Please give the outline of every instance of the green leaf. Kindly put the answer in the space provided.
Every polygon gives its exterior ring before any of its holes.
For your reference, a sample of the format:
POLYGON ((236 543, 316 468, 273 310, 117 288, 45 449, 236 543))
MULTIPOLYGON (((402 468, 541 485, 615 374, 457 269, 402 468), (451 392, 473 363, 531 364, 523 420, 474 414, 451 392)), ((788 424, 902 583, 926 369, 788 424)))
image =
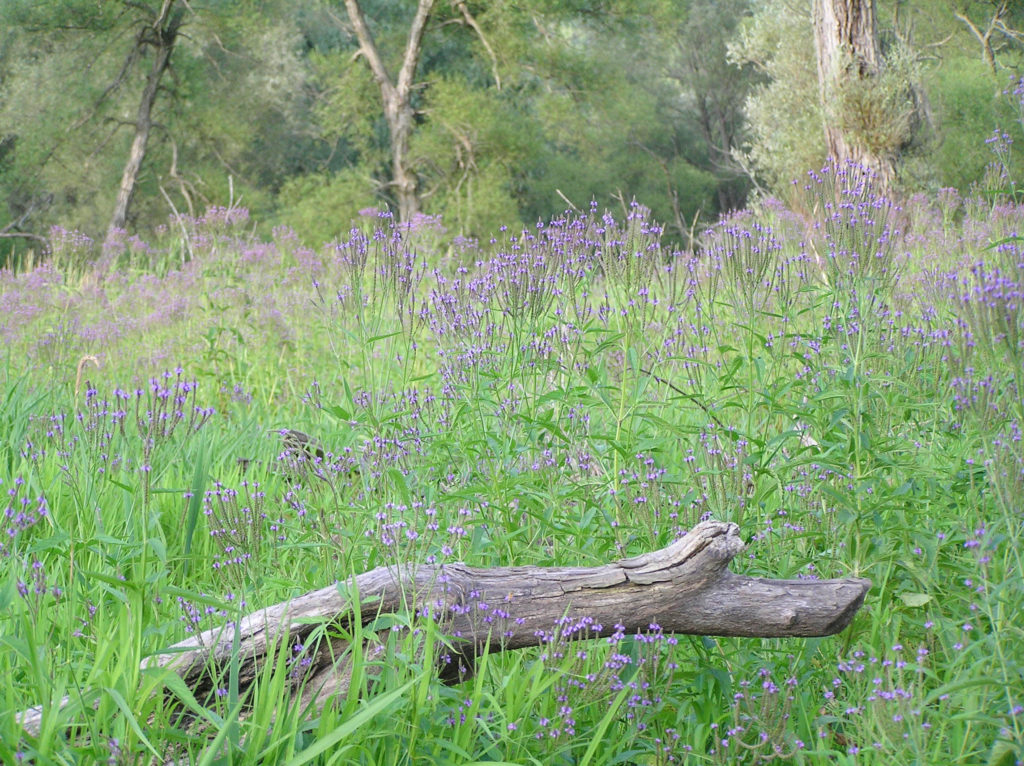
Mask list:
POLYGON ((108 687, 104 689, 105 693, 109 695, 116 705, 121 711, 131 729, 138 738, 153 755, 157 759, 161 758, 160 754, 145 735, 141 728, 131 707, 118 690, 108 687))
POLYGON ((408 691, 415 681, 413 679, 394 690, 375 699, 333 731, 317 740, 313 745, 299 753, 292 759, 285 766, 300 766, 309 762, 328 751, 363 726, 385 712, 408 691))
POLYGON ((328 405, 323 405, 322 410, 336 419, 348 423, 352 418, 351 412, 336 404, 332 404, 328 405))
POLYGON ((1017 757, 1018 749, 1012 744, 1004 740, 1000 740, 994 743, 989 757, 986 762, 987 766, 1013 766, 1017 762, 1017 757))
POLYGON ((618 694, 609 706, 602 719, 591 736, 591 741, 580 762, 580 766, 587 766, 594 757, 601 746, 608 746, 604 739, 604 735, 611 724, 620 714, 620 708, 625 698, 632 690, 627 684, 618 694))
POLYGON ((932 599, 931 595, 923 593, 911 593, 905 592, 899 594, 899 598, 908 606, 914 608, 919 608, 929 603, 932 599))
POLYGON ((159 538, 153 537, 148 540, 149 547, 161 563, 165 564, 167 560, 167 547, 165 541, 159 538))
POLYGON ((209 458, 207 445, 204 443, 197 453, 190 489, 191 494, 185 516, 184 555, 184 573, 188 575, 192 561, 190 556, 195 532, 208 479, 208 464, 209 458))
POLYGON ((228 712, 223 720, 230 723, 221 727, 216 736, 205 750, 203 756, 199 762, 199 766, 212 766, 216 761, 218 755, 221 751, 223 743, 232 729, 230 722, 237 721, 241 712, 244 700, 239 700, 228 712))
POLYGON ((401 334, 401 331, 393 331, 395 332, 386 333, 373 336, 367 339, 366 342, 367 345, 371 345, 377 342, 377 341, 397 336, 401 334))

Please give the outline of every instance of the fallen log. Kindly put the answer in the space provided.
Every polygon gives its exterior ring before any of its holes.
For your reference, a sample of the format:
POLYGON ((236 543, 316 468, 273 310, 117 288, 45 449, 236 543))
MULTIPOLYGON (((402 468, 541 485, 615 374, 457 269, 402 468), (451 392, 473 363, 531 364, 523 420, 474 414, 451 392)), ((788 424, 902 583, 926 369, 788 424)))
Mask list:
MULTIPOLYGON (((596 567, 508 567, 481 569, 458 564, 380 567, 345 581, 254 612, 233 625, 208 630, 145 660, 142 668, 165 668, 179 675, 200 700, 208 698, 236 655, 238 689, 245 691, 276 648, 307 645, 301 687, 303 702, 323 703, 329 696, 347 692, 351 668, 344 666, 348 641, 341 635, 356 624, 368 625, 380 614, 429 611, 457 646, 458 660, 469 668, 480 653, 532 648, 557 625, 587 618, 588 631, 569 635, 568 640, 644 632, 655 622, 664 633, 749 637, 803 637, 835 635, 849 625, 871 586, 870 580, 850 578, 829 580, 777 580, 740 576, 728 571, 728 564, 744 547, 737 525, 707 520, 664 549, 596 567)), ((19 722, 28 733, 39 732, 42 710, 35 708, 19 714, 19 722)))

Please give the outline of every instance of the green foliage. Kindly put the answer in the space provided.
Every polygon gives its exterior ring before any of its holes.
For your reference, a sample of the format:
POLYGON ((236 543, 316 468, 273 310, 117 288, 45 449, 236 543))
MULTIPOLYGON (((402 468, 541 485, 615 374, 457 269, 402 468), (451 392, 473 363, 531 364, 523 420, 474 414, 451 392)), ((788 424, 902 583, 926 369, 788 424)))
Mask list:
POLYGON ((313 51, 310 56, 310 64, 313 69, 316 87, 322 94, 314 113, 321 134, 329 140, 344 139, 365 167, 378 172, 387 162, 385 125, 382 113, 376 106, 381 97, 366 67, 353 65, 350 49, 343 47, 323 52, 313 51))
POLYGON ((753 14, 741 23, 737 37, 728 49, 731 62, 752 66, 765 77, 765 82, 755 88, 747 100, 746 109, 750 133, 750 144, 742 150, 741 159, 750 172, 763 176, 771 190, 778 191, 810 169, 820 167, 826 158, 820 90, 814 56, 814 42, 809 5, 788 0, 766 0, 756 6, 753 14))
POLYGON ((432 190, 426 202, 426 212, 442 215, 454 231, 465 235, 482 236, 497 229, 507 218, 507 211, 516 209, 513 182, 518 166, 528 161, 535 152, 534 146, 542 139, 535 125, 516 108, 513 99, 495 90, 473 87, 463 81, 444 77, 432 80, 423 97, 423 110, 428 119, 414 136, 412 146, 423 184, 432 190))
MULTIPOLYGON (((789 183, 825 161, 824 121, 842 126, 850 140, 875 152, 897 156, 904 192, 950 187, 964 191, 981 181, 991 157, 983 143, 996 127, 1014 132, 1018 121, 999 95, 1009 82, 1011 69, 996 77, 977 53, 977 41, 953 14, 956 8, 927 2, 899 3, 892 17, 878 9, 879 36, 884 62, 880 76, 868 84, 847 83, 837 92, 829 95, 826 109, 822 110, 809 5, 783 0, 765 0, 756 4, 729 47, 730 61, 755 67, 766 78, 749 95, 746 105, 750 140, 737 156, 743 166, 763 181, 768 192, 785 197, 789 183), (930 55, 933 50, 943 50, 941 58, 930 55)), ((999 60, 1011 67, 1020 55, 1020 44, 1001 36, 999 60)), ((987 12, 982 2, 968 7, 968 15, 987 12)))
MULTIPOLYGON (((0 328, 10 358, 0 370, 0 494, 9 505, 0 552, 0 671, 7 680, 0 709, 0 758, 55 762, 187 757, 195 762, 480 761, 525 763, 748 762, 782 754, 798 762, 851 762, 860 754, 894 763, 1006 761, 1021 756, 1021 527, 1021 320, 1012 286, 1021 284, 1018 204, 966 200, 957 216, 949 197, 913 201, 899 211, 840 173, 820 175, 801 208, 818 212, 812 226, 776 202, 736 214, 706 233, 699 254, 672 251, 638 205, 623 219, 592 213, 449 246, 432 218, 397 230, 365 217, 358 231, 315 254, 288 230, 262 241, 239 210, 210 211, 174 241, 189 258, 153 273, 138 242, 97 290, 93 271, 1 273, 6 311, 0 328), (873 587, 852 626, 837 638, 772 640, 669 637, 654 627, 631 636, 573 621, 553 625, 536 647, 484 654, 473 677, 446 687, 436 673, 453 640, 447 625, 416 608, 328 626, 269 648, 269 660, 248 688, 243 657, 225 647, 214 691, 188 689, 177 676, 138 664, 196 632, 377 566, 462 561, 470 565, 593 565, 665 546, 707 515, 739 524, 749 548, 732 569, 763 577, 870 577, 873 587), (352 668, 350 689, 321 710, 296 701, 304 663, 327 638, 352 668), (325 455, 288 453, 282 427, 316 434, 325 455), (43 704, 41 736, 25 736, 11 713, 43 704), (906 216, 917 227, 903 237, 892 226, 906 216), (844 187, 842 213, 823 211, 844 187), (101 362, 78 369, 87 352, 101 362), (176 360, 184 372, 160 373, 176 360)), ((96 246, 69 240, 68 264, 97 261, 96 246)))
POLYGON ((111 104, 104 94, 104 85, 90 75, 100 68, 118 72, 121 54, 110 50, 97 39, 62 29, 33 35, 17 27, 7 33, 2 97, 0 101, 0 132, 10 144, 0 180, 7 203, 7 215, 14 219, 27 212, 50 209, 65 219, 72 213, 92 224, 112 206, 119 167, 102 155, 82 163, 81 144, 94 145, 110 140, 109 127, 100 123, 111 115, 111 104), (72 133, 74 125, 83 129, 72 133))
POLYGON ((998 128, 1009 133, 1016 140, 1011 152, 1018 159, 1023 148, 1018 145, 1024 138, 1018 120, 1006 98, 1001 94, 1009 82, 995 78, 983 62, 976 59, 960 58, 950 65, 935 72, 935 81, 931 90, 939 127, 935 151, 932 156, 932 167, 936 183, 941 186, 963 189, 983 179, 987 166, 994 160, 991 150, 979 137, 987 138, 998 128))
MULTIPOLYGON (((330 150, 309 137, 310 97, 300 31, 286 19, 245 13, 231 4, 193 4, 185 18, 185 30, 172 55, 171 70, 156 100, 153 130, 133 206, 133 228, 151 231, 175 211, 197 216, 210 203, 229 204, 229 187, 255 210, 264 210, 284 178, 318 163, 330 150)), ((105 231, 131 139, 131 126, 151 57, 149 47, 132 56, 134 36, 146 23, 144 8, 133 4, 103 3, 104 13, 90 11, 96 4, 81 4, 86 17, 70 24, 64 5, 31 6, 31 18, 14 14, 16 24, 5 29, 3 75, 0 85, 0 131, 11 147, 0 170, 0 192, 6 200, 8 222, 26 214, 24 227, 46 235, 49 223, 69 223, 95 236, 105 231)))
MULTIPOLYGON (((644 5, 609 3, 584 9, 576 3, 469 7, 484 37, 470 28, 457 10, 439 5, 426 33, 414 105, 418 111, 412 150, 427 213, 442 216, 451 235, 483 236, 515 209, 526 223, 549 217, 567 205, 638 197, 681 238, 698 214, 706 220, 743 199, 745 188, 734 169, 722 165, 729 146, 708 149, 707 114, 699 118, 685 104, 724 92, 737 104, 746 80, 732 78, 721 43, 744 4, 730 5, 728 24, 715 24, 708 8, 687 3, 653 2, 644 5), (695 25, 718 42, 702 49, 697 68, 681 63, 675 36, 695 25)), ((296 6, 192 3, 153 114, 155 122, 133 204, 131 230, 153 231, 174 212, 197 216, 209 205, 246 204, 261 222, 294 223, 311 245, 348 227, 359 209, 391 202, 388 135, 377 88, 356 50, 342 10, 304 1, 296 6)), ((0 56, 0 193, 8 205, 0 223, 45 236, 54 222, 98 237, 105 228, 130 141, 130 126, 149 61, 148 51, 130 58, 133 36, 145 21, 141 5, 75 3, 50 6, 16 2, 7 6, 0 56)), ((369 2, 365 9, 387 65, 396 72, 408 31, 409 7, 369 2)), ((729 142, 741 119, 735 109, 728 113, 729 142)))
POLYGON ((377 203, 375 196, 370 192, 368 180, 354 168, 329 175, 317 174, 294 177, 286 182, 278 197, 282 212, 278 219, 284 224, 302 232, 307 242, 318 244, 331 241, 346 233, 359 212, 368 208, 374 208, 377 203))
POLYGON ((526 219, 543 218, 567 200, 582 209, 593 199, 604 205, 633 196, 652 209, 657 220, 669 222, 675 236, 683 236, 697 213, 718 210, 714 193, 721 181, 710 172, 707 148, 701 146, 692 123, 685 122, 676 105, 683 96, 675 85, 661 77, 661 68, 668 63, 668 51, 662 60, 650 60, 648 53, 662 45, 649 27, 628 40, 607 34, 603 29, 569 28, 564 31, 567 42, 562 48, 540 42, 533 56, 550 85, 536 97, 536 108, 543 131, 543 153, 536 158, 520 205, 526 219), (621 122, 621 115, 629 115, 627 123, 621 122))
MULTIPOLYGON (((528 225, 595 198, 603 206, 638 198, 678 241, 686 241, 696 220, 706 222, 744 202, 751 178, 775 195, 824 160, 822 119, 808 7, 788 0, 647 0, 643 2, 467 4, 478 33, 455 5, 437 5, 426 31, 413 104, 417 114, 411 149, 426 214, 440 216, 449 236, 483 237, 510 214, 528 225)), ((276 224, 292 225, 311 247, 348 229, 363 209, 392 204, 392 159, 377 86, 360 58, 342 6, 304 0, 298 3, 190 2, 168 75, 157 98, 153 130, 135 198, 130 229, 148 237, 175 212, 197 217, 210 205, 247 205, 265 234, 276 224)), ((0 226, 46 238, 53 223, 97 237, 105 230, 151 53, 129 56, 146 14, 140 4, 73 1, 46 4, 18 1, 4 4, 0 51, 0 226)), ((964 190, 981 178, 989 161, 982 140, 1010 122, 996 93, 1007 83, 989 82, 972 32, 952 14, 957 8, 978 23, 996 7, 983 3, 952 7, 916 0, 879 13, 881 43, 887 62, 880 87, 848 91, 828 112, 864 145, 901 153, 905 190, 951 186, 964 190)), ((364 9, 389 71, 396 72, 406 43, 412 4, 364 1, 364 9)), ((1013 67, 1021 54, 1017 41, 1003 33, 995 45, 997 67, 1013 67)), ((39 240, 3 238, 0 247, 30 261, 39 240)), ((1011 26, 1019 20, 1012 8, 1002 19, 1011 26)))
MULTIPOLYGON (((771 201, 730 217, 700 239, 700 253, 673 250, 634 195, 679 235, 729 204, 734 168, 715 150, 744 138, 737 105, 753 81, 747 161, 776 186, 821 165, 820 120, 804 5, 765 0, 741 26, 732 54, 746 69, 726 67, 720 48, 746 4, 729 2, 719 38, 711 2, 592 2, 469 4, 491 50, 454 15, 434 18, 426 39, 413 152, 429 215, 406 229, 387 225, 389 154, 375 87, 334 9, 317 3, 193 4, 140 188, 136 224, 156 238, 125 237, 104 249, 69 225, 95 230, 105 219, 144 65, 113 88, 134 23, 125 3, 6 3, 0 9, 0 184, 7 221, 61 222, 48 265, 1 273, 0 494, 8 505, 0 548, 0 762, 53 763, 185 758, 204 763, 410 762, 667 763, 764 762, 1006 763, 1023 758, 1021 532, 1021 209, 1013 187, 1018 149, 1001 138, 987 196, 911 200, 899 214, 864 188, 828 215, 840 178, 830 175, 789 209, 771 201), (591 565, 665 546, 706 515, 740 524, 750 550, 733 568, 762 577, 869 576, 874 584, 852 627, 839 638, 778 641, 624 634, 588 627, 574 644, 560 623, 534 648, 479 657, 474 678, 446 687, 435 675, 454 637, 416 610, 312 630, 305 645, 270 646, 269 662, 246 690, 239 653, 227 651, 212 694, 139 663, 193 633, 379 565, 463 561, 473 565, 591 565), (327 638, 346 640, 352 686, 320 710, 295 702, 304 660, 327 638), (321 464, 282 450, 279 428, 305 429, 328 446, 321 464), (13 713, 41 704, 40 736, 25 735, 13 713), (547 220, 567 199, 592 214, 547 220), (725 121, 723 141, 701 123, 710 114, 725 121), (189 215, 163 228, 168 202, 189 215), (596 212, 615 200, 626 220, 596 212), (237 199, 267 215, 253 222, 237 199)), ((970 186, 993 161, 982 140, 1020 114, 958 37, 947 61, 924 67, 936 134, 917 139, 913 184, 970 186)), ((411 6, 381 1, 366 6, 390 67, 401 52, 411 6)), ((929 41, 948 33, 933 5, 929 41)))
POLYGON ((878 75, 869 79, 848 79, 839 83, 825 109, 826 119, 840 128, 850 144, 879 157, 894 156, 910 141, 915 120, 914 88, 920 78, 920 68, 915 59, 915 54, 903 44, 894 44, 886 53, 883 68, 878 75))

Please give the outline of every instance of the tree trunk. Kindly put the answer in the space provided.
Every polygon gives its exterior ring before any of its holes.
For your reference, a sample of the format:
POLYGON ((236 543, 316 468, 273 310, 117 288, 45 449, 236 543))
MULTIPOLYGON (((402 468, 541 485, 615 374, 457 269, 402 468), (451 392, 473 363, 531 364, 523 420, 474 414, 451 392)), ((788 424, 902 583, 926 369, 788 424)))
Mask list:
POLYGON ((398 206, 399 222, 408 223, 421 211, 417 176, 409 161, 409 144, 414 125, 414 114, 411 99, 416 70, 422 53, 422 38, 435 0, 418 0, 417 8, 410 30, 400 70, 396 81, 392 80, 385 67, 358 0, 345 0, 346 9, 360 46, 360 52, 365 58, 380 89, 384 113, 389 128, 392 162, 392 185, 398 206))
MULTIPOLYGON (((301 703, 322 705, 329 696, 346 694, 351 676, 345 634, 357 623, 364 627, 381 615, 398 612, 429 614, 451 638, 455 667, 438 668, 444 681, 459 681, 479 654, 539 646, 539 636, 560 636, 563 641, 591 640, 612 635, 646 633, 655 622, 664 633, 753 637, 828 636, 847 628, 872 585, 865 579, 809 580, 773 580, 734 575, 726 567, 744 547, 736 524, 707 521, 662 550, 592 568, 531 566, 476 569, 462 565, 381 567, 348 580, 250 614, 235 624, 213 629, 175 645, 142 663, 144 668, 168 668, 181 677, 201 702, 215 691, 223 675, 236 661, 239 690, 244 693, 279 647, 305 646, 301 659, 307 675, 293 682, 303 689, 301 703), (576 624, 589 617, 587 631, 562 631, 566 619, 576 624)), ((42 710, 35 707, 18 715, 18 721, 28 732, 39 732, 42 710)), ((363 656, 373 658, 382 652, 375 634, 370 630, 363 656)))
MULTIPOLYGON (((890 188, 895 175, 894 158, 891 151, 869 148, 864 136, 853 135, 847 123, 857 123, 857 116, 845 113, 844 93, 857 86, 870 86, 879 76, 882 64, 877 38, 875 0, 813 0, 813 17, 820 95, 825 117, 824 131, 829 158, 838 165, 854 162, 878 174, 877 182, 884 191, 890 188)), ((867 115, 868 121, 877 121, 877 115, 867 115)))
POLYGON ((108 240, 117 231, 125 228, 131 203, 145 156, 149 136, 152 125, 152 111, 162 77, 168 67, 183 17, 182 9, 178 9, 171 13, 175 0, 164 0, 160 13, 153 23, 139 33, 135 45, 140 49, 151 45, 154 50, 154 57, 138 107, 134 134, 127 162, 124 169, 107 235, 108 240))
POLYGON ((399 221, 408 224, 421 210, 418 189, 418 180, 416 174, 409 165, 409 146, 413 125, 413 111, 407 97, 386 111, 394 115, 388 120, 392 155, 392 183, 398 205, 399 221))

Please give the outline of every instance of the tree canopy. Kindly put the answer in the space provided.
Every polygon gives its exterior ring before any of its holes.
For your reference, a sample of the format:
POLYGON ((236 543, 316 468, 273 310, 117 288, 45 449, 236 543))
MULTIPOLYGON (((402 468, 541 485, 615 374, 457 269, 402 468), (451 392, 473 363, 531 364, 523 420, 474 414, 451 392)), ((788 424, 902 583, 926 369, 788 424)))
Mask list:
POLYGON ((484 237, 501 224, 530 223, 594 201, 612 207, 637 199, 677 238, 746 202, 750 192, 784 194, 790 180, 826 159, 826 121, 853 126, 852 111, 872 104, 885 114, 856 124, 858 145, 882 147, 905 191, 954 186, 965 190, 980 180, 992 156, 983 143, 995 128, 1009 127, 1016 102, 1002 93, 1024 62, 1024 19, 1015 4, 994 0, 894 0, 876 4, 877 65, 870 83, 832 99, 816 71, 814 9, 830 5, 824 0, 623 0, 493 3, 479 1, 282 0, 153 0, 149 2, 66 0, 50 3, 10 0, 0 8, 0 251, 38 245, 56 224, 99 238, 118 228, 145 236, 176 214, 198 215, 210 205, 244 204, 262 226, 290 226, 313 246, 336 237, 362 215, 389 207, 404 219, 421 214, 436 217, 451 236, 484 237))

